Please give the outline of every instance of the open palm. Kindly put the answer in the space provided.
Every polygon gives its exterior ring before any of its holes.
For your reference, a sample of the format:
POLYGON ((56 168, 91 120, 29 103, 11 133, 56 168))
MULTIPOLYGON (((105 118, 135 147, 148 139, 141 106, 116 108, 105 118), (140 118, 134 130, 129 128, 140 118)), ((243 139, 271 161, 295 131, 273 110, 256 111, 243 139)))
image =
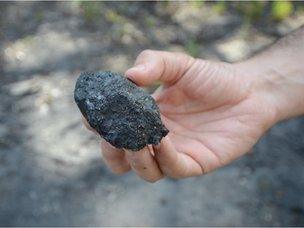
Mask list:
POLYGON ((154 95, 162 114, 162 118, 164 123, 170 131, 169 137, 173 145, 177 152, 187 154, 194 162, 192 162, 192 168, 188 169, 188 173, 177 173, 177 176, 188 176, 205 173, 224 165, 232 161, 250 150, 257 141, 270 126, 272 115, 271 110, 263 100, 256 94, 251 93, 252 88, 248 80, 244 79, 244 75, 239 75, 232 65, 223 63, 213 63, 195 59, 190 68, 181 76, 179 80, 163 89, 154 95), (195 166, 196 162, 201 167, 195 166))
POLYGON ((103 140, 102 145, 103 158, 114 173, 123 173, 131 169, 144 179, 151 182, 158 180, 165 176, 181 178, 203 174, 222 166, 247 153, 262 135, 273 123, 274 114, 266 99, 259 92, 254 91, 256 86, 253 80, 246 78, 246 73, 238 71, 235 65, 211 62, 193 58, 184 54, 148 50, 141 53, 135 62, 135 66, 126 72, 126 76, 140 86, 150 85, 156 81, 161 81, 162 85, 153 95, 160 109, 162 120, 170 132, 157 146, 149 146, 138 152, 133 152, 116 149, 103 140))

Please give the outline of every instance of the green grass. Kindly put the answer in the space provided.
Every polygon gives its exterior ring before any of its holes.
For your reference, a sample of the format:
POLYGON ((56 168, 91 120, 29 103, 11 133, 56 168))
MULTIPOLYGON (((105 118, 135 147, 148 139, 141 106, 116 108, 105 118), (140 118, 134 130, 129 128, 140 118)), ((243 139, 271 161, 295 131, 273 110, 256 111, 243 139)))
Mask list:
POLYGON ((90 23, 96 20, 100 17, 102 12, 103 4, 102 2, 80 2, 80 6, 83 10, 83 14, 85 19, 88 23, 90 23))
POLYGON ((294 7, 292 3, 288 1, 276 1, 272 3, 271 12, 272 19, 279 21, 283 20, 288 17, 293 13, 294 9, 294 7))
POLYGON ((196 58, 197 57, 199 56, 200 52, 200 47, 199 43, 198 43, 193 39, 189 39, 191 40, 188 40, 185 46, 185 49, 188 54, 196 58))

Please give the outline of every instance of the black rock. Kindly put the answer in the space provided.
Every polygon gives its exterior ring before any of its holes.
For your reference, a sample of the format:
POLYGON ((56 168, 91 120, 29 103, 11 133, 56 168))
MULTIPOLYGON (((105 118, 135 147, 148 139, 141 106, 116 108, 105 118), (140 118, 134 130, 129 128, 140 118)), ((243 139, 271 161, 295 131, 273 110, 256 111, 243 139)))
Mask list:
POLYGON ((137 151, 149 144, 157 145, 162 138, 168 134, 168 131, 161 121, 159 110, 153 98, 141 88, 121 75, 116 73, 108 72, 83 72, 79 77, 76 83, 74 94, 75 100, 80 110, 92 128, 94 128, 104 139, 117 148, 122 148, 137 151))

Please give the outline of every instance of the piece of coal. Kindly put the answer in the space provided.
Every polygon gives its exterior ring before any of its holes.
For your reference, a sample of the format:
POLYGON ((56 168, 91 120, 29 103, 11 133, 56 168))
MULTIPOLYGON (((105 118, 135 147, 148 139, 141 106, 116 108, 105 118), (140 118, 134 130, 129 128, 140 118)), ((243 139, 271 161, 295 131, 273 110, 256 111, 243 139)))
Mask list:
POLYGON ((74 94, 75 100, 80 110, 92 128, 93 128, 107 141, 115 147, 128 149, 133 151, 137 151, 149 144, 157 145, 163 137, 167 135, 168 131, 161 121, 159 110, 153 98, 144 90, 118 73, 106 72, 82 72, 76 83, 74 94))

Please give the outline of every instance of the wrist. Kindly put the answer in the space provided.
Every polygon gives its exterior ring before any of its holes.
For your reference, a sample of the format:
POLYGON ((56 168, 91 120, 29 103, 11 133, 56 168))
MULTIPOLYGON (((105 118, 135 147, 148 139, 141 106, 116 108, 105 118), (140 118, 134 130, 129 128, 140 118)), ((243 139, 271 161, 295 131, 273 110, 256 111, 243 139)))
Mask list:
POLYGON ((261 98, 261 100, 265 101, 273 115, 273 120, 275 123, 283 120, 304 114, 304 70, 301 64, 296 64, 286 61, 285 63, 274 58, 270 58, 271 63, 266 61, 262 61, 258 58, 254 58, 249 60, 235 64, 239 72, 249 81, 251 93, 261 98))

